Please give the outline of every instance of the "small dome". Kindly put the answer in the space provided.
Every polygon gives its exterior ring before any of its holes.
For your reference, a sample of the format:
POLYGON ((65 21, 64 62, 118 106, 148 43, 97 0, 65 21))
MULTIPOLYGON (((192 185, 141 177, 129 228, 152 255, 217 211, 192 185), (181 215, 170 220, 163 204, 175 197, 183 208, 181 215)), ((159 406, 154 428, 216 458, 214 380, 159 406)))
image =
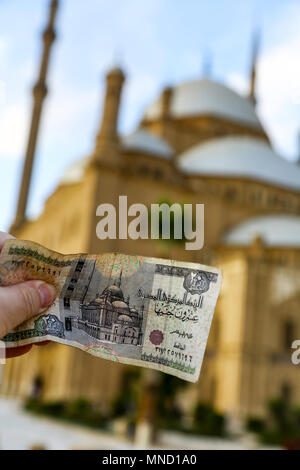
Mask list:
POLYGON ((127 304, 123 301, 113 301, 112 304, 113 307, 116 308, 125 310, 129 310, 129 308, 127 304))
POLYGON ((130 312, 132 316, 138 316, 138 311, 134 308, 130 308, 130 312))
POLYGON ((93 301, 88 304, 84 304, 83 307, 86 310, 90 310, 90 311, 94 310, 98 310, 99 306, 99 303, 97 299, 94 301, 93 301))
POLYGON ((104 304, 105 302, 104 298, 99 297, 97 298, 89 304, 95 304, 99 305, 100 304, 104 304))
POLYGON ((271 147, 265 140, 253 137, 229 136, 210 140, 202 144, 198 144, 181 154, 178 159, 178 165, 181 170, 188 174, 198 174, 210 176, 230 177, 245 178, 268 183, 277 186, 300 190, 300 167, 290 162, 276 154, 271 147))
POLYGON ((81 182, 83 178, 86 169, 90 161, 90 157, 87 157, 80 159, 75 162, 67 168, 62 177, 60 181, 60 185, 65 185, 77 183, 81 182))
POLYGON ((122 314, 120 316, 119 314, 118 320, 121 321, 128 322, 132 323, 132 320, 128 315, 122 314))
POLYGON ((121 67, 117 66, 114 66, 108 70, 107 75, 107 76, 111 76, 113 75, 118 76, 124 79, 125 77, 125 75, 121 67))
POLYGON ((117 301, 119 299, 123 301, 124 299, 123 293, 119 286, 113 285, 112 285, 104 289, 103 294, 102 292, 101 297, 108 294, 112 297, 115 297, 117 301))
POLYGON ((234 246, 247 246, 251 244, 255 238, 260 237, 266 246, 300 247, 300 216, 280 214, 276 215, 259 216, 248 219, 236 225, 232 229, 225 233, 222 240, 225 245, 234 246))
MULTIPOLYGON (((241 96, 237 93, 224 85, 208 79, 204 79, 186 82, 174 87, 171 100, 171 105, 170 114, 175 118, 179 118, 203 115, 212 115, 236 122, 242 122, 246 124, 257 128, 261 128, 260 122, 256 114, 254 105, 249 99, 241 96)), ((148 107, 145 114, 145 119, 154 120, 160 118, 162 114, 162 95, 157 100, 148 107)))
POLYGON ((122 138, 122 145, 123 149, 136 152, 140 152, 161 157, 163 158, 170 159, 174 153, 172 147, 165 141, 159 137, 144 129, 140 128, 133 133, 129 135, 122 138))

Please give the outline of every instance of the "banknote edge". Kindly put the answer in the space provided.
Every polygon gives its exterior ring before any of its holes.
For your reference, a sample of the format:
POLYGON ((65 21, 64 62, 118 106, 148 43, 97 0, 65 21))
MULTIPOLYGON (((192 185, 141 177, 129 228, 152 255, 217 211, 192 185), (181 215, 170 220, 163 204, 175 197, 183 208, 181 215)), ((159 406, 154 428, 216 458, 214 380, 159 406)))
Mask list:
MULTIPOLYGON (((176 370, 163 365, 152 362, 147 363, 146 361, 131 360, 127 358, 123 358, 117 363, 124 365, 129 365, 157 370, 158 371, 172 375, 181 379, 189 382, 196 383, 199 378, 203 360, 202 356, 199 370, 194 375, 188 374, 184 372, 176 374, 176 370)), ((50 335, 46 335, 42 337, 36 337, 34 342, 30 341, 30 339, 26 339, 16 342, 11 343, 7 342, 6 345, 7 348, 22 346, 30 344, 34 344, 46 341, 52 341, 56 343, 71 347, 75 347, 92 356, 112 362, 115 362, 109 358, 103 357, 103 356, 91 353, 90 351, 86 349, 86 345, 82 345, 79 343, 67 340, 50 335)))
POLYGON ((93 256, 104 256, 108 255, 121 256, 139 256, 143 259, 147 259, 147 262, 151 262, 161 264, 168 262, 175 264, 179 267, 186 267, 188 264, 192 269, 203 270, 217 274, 221 274, 221 270, 217 267, 205 265, 197 262, 184 261, 175 259, 158 258, 151 256, 132 254, 126 255, 120 252, 111 252, 95 253, 91 254, 84 252, 70 253, 68 254, 59 252, 48 248, 44 246, 39 243, 24 239, 7 239, 4 243, 0 256, 9 256, 9 247, 16 245, 19 246, 25 243, 47 251, 52 254, 70 258, 70 257, 93 256))

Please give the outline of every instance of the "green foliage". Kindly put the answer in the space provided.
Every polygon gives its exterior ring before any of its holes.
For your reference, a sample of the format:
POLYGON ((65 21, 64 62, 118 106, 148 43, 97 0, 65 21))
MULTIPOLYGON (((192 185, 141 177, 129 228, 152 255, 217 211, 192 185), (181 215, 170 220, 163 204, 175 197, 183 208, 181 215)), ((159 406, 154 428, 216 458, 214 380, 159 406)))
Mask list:
MULTIPOLYGON (((297 446, 300 446, 300 409, 292 406, 286 401, 281 398, 275 399, 269 402, 268 407, 268 414, 266 420, 261 422, 261 426, 252 427, 252 431, 257 433, 263 443, 277 445, 284 445, 289 446, 289 443, 298 442, 297 446)), ((251 420, 253 425, 253 418, 248 420, 248 425, 251 420)))
MULTIPOLYGON (((159 213, 159 240, 164 243, 169 244, 181 244, 187 241, 184 235, 184 203, 179 203, 181 207, 182 215, 181 219, 176 221, 176 216, 172 210, 170 213, 170 239, 162 239, 163 232, 162 228, 162 213, 159 213), (175 221, 181 224, 182 228, 182 238, 178 239, 175 238, 175 232, 174 227, 175 221)), ((167 198, 162 198, 155 203, 158 204, 167 204, 170 208, 173 203, 167 198)), ((149 210, 149 228, 151 225, 151 213, 149 210)))
POLYGON ((182 428, 182 418, 183 414, 179 408, 176 404, 175 399, 178 391, 187 385, 188 383, 174 376, 165 374, 161 374, 161 378, 159 387, 158 414, 158 423, 159 427, 164 429, 179 430, 182 428))
POLYGON ((269 425, 265 431, 261 435, 263 442, 274 444, 283 444, 296 439, 300 439, 300 415, 299 410, 290 406, 289 403, 281 399, 275 399, 270 402, 268 406, 270 421, 269 425))
POLYGON ((212 406, 202 403, 198 403, 195 408, 193 418, 193 431, 198 434, 202 435, 217 436, 225 436, 225 419, 223 415, 215 411, 212 406))
MULTIPOLYGON (((130 426, 134 426, 136 419, 137 405, 141 382, 141 374, 139 369, 127 369, 118 395, 112 403, 110 414, 104 416, 92 403, 85 399, 79 398, 67 401, 63 400, 49 401, 45 401, 38 399, 31 399, 27 400, 24 406, 27 411, 41 415, 45 415, 52 418, 100 429, 106 429, 110 419, 122 417, 126 418, 130 426)), ((158 399, 157 422, 158 428, 163 429, 176 430, 181 432, 215 436, 221 436, 225 435, 224 424, 224 417, 218 413, 209 405, 198 403, 194 411, 192 423, 188 428, 184 421, 184 416, 182 411, 176 403, 176 396, 178 391, 189 385, 188 383, 171 375, 161 374, 161 379, 158 391, 158 399)))
POLYGON ((249 417, 246 424, 246 429, 251 432, 256 433, 262 433, 265 429, 265 422, 263 419, 256 417, 249 417))
POLYGON ((47 402, 37 399, 31 399, 26 402, 24 406, 26 410, 37 414, 46 415, 53 418, 67 421, 91 427, 104 429, 107 423, 107 418, 88 401, 82 398, 79 398, 68 401, 51 401, 47 402))
POLYGON ((199 403, 196 406, 192 418, 192 423, 188 427, 184 421, 184 415, 182 411, 176 403, 176 396, 180 390, 188 386, 187 382, 173 376, 165 374, 162 374, 159 391, 158 412, 158 426, 163 429, 176 430, 181 432, 214 436, 225 436, 225 420, 223 416, 215 411, 210 405, 199 403))
POLYGON ((123 417, 121 416, 127 417, 130 421, 134 420, 135 415, 137 406, 138 396, 138 391, 140 382, 141 372, 135 368, 136 369, 128 369, 125 373, 123 377, 123 383, 119 393, 116 397, 112 402, 111 407, 111 417, 114 418, 123 417))

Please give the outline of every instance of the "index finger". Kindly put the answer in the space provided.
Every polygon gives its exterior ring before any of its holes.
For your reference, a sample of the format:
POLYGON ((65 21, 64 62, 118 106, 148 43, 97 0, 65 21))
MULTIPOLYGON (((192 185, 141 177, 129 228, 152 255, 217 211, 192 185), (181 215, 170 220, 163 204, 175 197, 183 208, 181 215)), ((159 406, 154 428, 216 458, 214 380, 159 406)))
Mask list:
POLYGON ((8 239, 16 238, 11 235, 5 232, 0 231, 0 252, 1 252, 4 242, 8 239))

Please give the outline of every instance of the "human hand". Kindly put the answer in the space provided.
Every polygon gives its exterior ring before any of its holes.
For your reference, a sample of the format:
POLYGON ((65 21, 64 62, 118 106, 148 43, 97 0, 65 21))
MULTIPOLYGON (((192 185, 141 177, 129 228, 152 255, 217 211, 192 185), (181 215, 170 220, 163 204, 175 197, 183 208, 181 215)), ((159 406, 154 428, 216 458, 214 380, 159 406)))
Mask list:
MULTIPOLYGON (((33 280, 6 287, 0 287, 0 339, 5 336, 8 332, 28 319, 38 314, 41 308, 45 308, 54 301, 56 294, 54 287, 42 281, 33 280)), ((6 358, 15 357, 23 354, 27 352, 31 349, 32 345, 27 345, 18 347, 6 349, 6 358)), ((14 237, 6 233, 0 231, 0 253, 6 239, 14 237)), ((36 344, 46 344, 49 342, 44 342, 36 344)))

